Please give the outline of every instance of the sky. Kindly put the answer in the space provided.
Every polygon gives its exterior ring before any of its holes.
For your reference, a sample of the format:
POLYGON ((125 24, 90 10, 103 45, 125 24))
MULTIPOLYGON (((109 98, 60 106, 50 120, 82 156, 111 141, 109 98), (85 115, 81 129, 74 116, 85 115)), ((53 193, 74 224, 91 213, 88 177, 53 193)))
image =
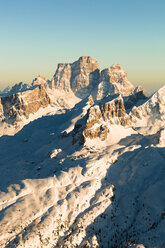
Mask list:
POLYGON ((22 82, 31 82, 36 76, 41 75, 51 79, 55 73, 58 63, 63 62, 73 62, 81 56, 86 55, 93 57, 98 61, 101 69, 107 68, 115 63, 119 63, 127 73, 130 81, 136 85, 141 85, 152 92, 165 84, 165 0, 68 0, 0 0, 0 89, 12 84, 22 82))

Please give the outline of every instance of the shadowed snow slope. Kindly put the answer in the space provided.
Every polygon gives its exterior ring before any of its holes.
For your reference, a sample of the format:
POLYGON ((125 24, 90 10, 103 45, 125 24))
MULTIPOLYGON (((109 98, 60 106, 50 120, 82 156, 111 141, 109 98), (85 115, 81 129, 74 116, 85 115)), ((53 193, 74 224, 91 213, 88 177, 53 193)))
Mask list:
MULTIPOLYGON (((0 209, 0 247, 22 247, 26 248, 53 247, 128 247, 165 247, 165 234, 164 230, 165 220, 165 204, 164 191, 165 175, 164 171, 165 161, 165 147, 160 142, 160 132, 149 135, 143 135, 132 129, 130 124, 123 126, 118 122, 107 119, 108 131, 107 136, 104 140, 99 137, 91 138, 87 136, 83 146, 73 142, 76 123, 83 123, 88 117, 94 103, 91 97, 80 102, 73 108, 57 114, 40 118, 26 125, 23 129, 13 136, 1 136, 0 141, 0 209)), ((118 97, 116 105, 114 101, 109 102, 110 109, 106 109, 106 116, 112 115, 112 109, 121 116, 120 109, 115 110, 115 106, 121 106, 118 97)), ((122 112, 126 114, 121 100, 122 112)))
POLYGON ((125 248, 129 247, 140 248, 165 248, 165 188, 165 86, 149 98, 145 96, 144 91, 141 87, 136 88, 128 81, 127 76, 120 65, 115 65, 100 72, 97 62, 88 56, 84 56, 72 64, 60 64, 51 82, 41 76, 37 78, 29 85, 20 84, 3 92, 0 99, 0 240, 0 248, 7 248, 63 248, 86 247, 125 248))

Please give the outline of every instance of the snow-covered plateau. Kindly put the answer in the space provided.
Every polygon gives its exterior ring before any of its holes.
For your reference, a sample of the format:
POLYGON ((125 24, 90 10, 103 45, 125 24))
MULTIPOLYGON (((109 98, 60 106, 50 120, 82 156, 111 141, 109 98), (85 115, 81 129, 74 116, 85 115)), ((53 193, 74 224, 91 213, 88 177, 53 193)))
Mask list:
POLYGON ((99 248, 165 248, 165 86, 150 96, 145 95, 145 90, 140 87, 135 88, 120 65, 116 64, 101 71, 97 62, 92 57, 84 56, 70 64, 59 64, 52 81, 40 76, 28 84, 22 83, 7 88, 0 93, 0 248, 7 248, 99 248))

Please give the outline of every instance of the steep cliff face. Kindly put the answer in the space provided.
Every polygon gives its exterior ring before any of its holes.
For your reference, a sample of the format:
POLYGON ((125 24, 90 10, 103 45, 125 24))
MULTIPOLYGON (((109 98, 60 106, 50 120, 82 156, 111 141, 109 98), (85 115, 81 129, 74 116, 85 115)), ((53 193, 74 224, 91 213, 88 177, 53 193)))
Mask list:
POLYGON ((84 56, 79 58, 79 60, 72 64, 72 72, 71 83, 71 87, 73 91, 78 97, 83 98, 93 94, 93 92, 97 89, 100 72, 99 66, 97 62, 93 58, 86 56, 84 56))
POLYGON ((58 63, 58 67, 56 72, 52 81, 52 86, 54 83, 54 86, 56 89, 63 90, 67 92, 71 91, 70 90, 71 71, 71 64, 60 63, 59 65, 58 63))
POLYGON ((96 97, 98 100, 103 98, 109 95, 113 95, 119 93, 123 96, 127 96, 134 92, 134 87, 132 83, 128 80, 127 75, 127 74, 122 68, 119 64, 115 64, 110 67, 102 71, 101 74, 99 81, 98 90, 96 97))
POLYGON ((43 108, 49 105, 50 103, 50 99, 42 85, 39 86, 35 88, 35 89, 24 92, 17 93, 9 96, 3 97, 1 99, 4 111, 4 115, 6 119, 9 119, 15 122, 20 120, 21 116, 25 116, 25 118, 29 118, 29 115, 32 114, 36 113, 41 107, 43 108))
POLYGON ((53 80, 55 88, 63 90, 67 92, 71 90, 73 91, 75 95, 81 98, 84 98, 92 94, 97 88, 98 83, 99 79, 99 73, 100 75, 99 67, 98 63, 92 58, 88 56, 82 56, 75 62, 71 64, 66 63, 68 64, 63 63, 59 64, 53 80))
POLYGON ((80 123, 78 122, 75 126, 73 133, 74 143, 78 141, 78 136, 79 138, 79 142, 80 144, 84 144, 87 138, 91 139, 100 138, 102 141, 106 139, 109 132, 109 126, 114 125, 118 125, 125 126, 130 124, 130 119, 125 110, 123 98, 120 96, 113 100, 102 105, 95 105, 90 107, 88 111, 86 116, 85 123, 80 123), (75 138, 76 135, 76 140, 75 138))
POLYGON ((91 139, 99 137, 102 139, 100 140, 105 140, 109 131, 108 132, 108 127, 109 125, 113 125, 115 124, 125 126, 129 124, 129 118, 125 111, 124 102, 122 98, 123 97, 119 97, 115 99, 109 102, 108 102, 101 106, 96 105, 96 106, 91 107, 88 113, 86 123, 85 125, 84 136, 91 139))
POLYGON ((0 97, 0 117, 4 116, 3 115, 3 107, 2 102, 0 97))

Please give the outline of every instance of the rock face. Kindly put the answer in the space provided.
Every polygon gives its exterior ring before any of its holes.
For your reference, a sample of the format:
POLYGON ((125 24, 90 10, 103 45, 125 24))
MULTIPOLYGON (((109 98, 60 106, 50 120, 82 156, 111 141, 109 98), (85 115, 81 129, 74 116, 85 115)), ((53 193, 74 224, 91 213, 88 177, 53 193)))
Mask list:
POLYGON ((126 72, 125 72, 119 64, 114 64, 114 65, 102 71, 101 74, 99 81, 98 90, 96 97, 98 100, 103 98, 109 95, 113 95, 118 93, 122 95, 123 96, 127 96, 134 92, 134 87, 132 83, 128 80, 126 72))
POLYGON ((86 138, 88 138, 93 139, 99 137, 103 140, 106 139, 108 130, 107 126, 103 123, 103 118, 101 110, 99 106, 97 105, 90 108, 87 115, 87 119, 85 124, 85 128, 83 134, 86 140, 86 138))
POLYGON ((6 118, 9 119, 15 122, 15 121, 19 121, 21 116, 25 116, 25 118, 28 118, 30 114, 32 114, 36 113, 42 106, 43 108, 49 105, 50 103, 50 99, 42 85, 39 86, 35 88, 35 89, 24 92, 17 93, 10 96, 2 97, 1 100, 3 106, 5 119, 6 118))
POLYGON ((71 91, 70 90, 70 86, 71 72, 71 65, 69 64, 61 63, 57 65, 59 66, 58 67, 56 72, 52 81, 52 83, 56 89, 63 90, 67 92, 71 91))
POLYGON ((1 97, 0 100, 0 117, 4 116, 3 115, 3 106, 1 101, 1 97))
POLYGON ((102 139, 100 140, 105 140, 109 131, 108 130, 108 125, 110 125, 115 124, 124 126, 129 124, 129 118, 126 113, 123 100, 121 96, 117 98, 104 104, 105 105, 99 106, 97 105, 90 108, 88 114, 85 127, 84 133, 85 138, 89 138, 91 139, 99 137, 102 139))
POLYGON ((101 110, 104 121, 110 121, 108 122, 113 123, 112 119, 118 118, 118 120, 114 122, 117 124, 121 123, 120 124, 124 126, 128 123, 122 118, 125 118, 126 113, 124 105, 124 101, 123 101, 122 97, 119 97, 109 102, 105 103, 105 105, 101 106, 101 110), (119 123, 118 122, 119 120, 119 123))
POLYGON ((125 110, 123 98, 120 95, 119 97, 115 99, 100 106, 99 105, 95 105, 90 108, 87 113, 85 124, 79 123, 76 124, 73 133, 74 140, 74 144, 78 139, 80 144, 84 144, 84 143, 86 139, 87 138, 91 139, 100 138, 102 141, 106 139, 109 132, 108 126, 113 124, 120 125, 124 126, 129 125, 130 121, 129 120, 129 116, 127 115, 125 110), (75 138, 76 135, 76 140, 75 138))
POLYGON ((81 57, 75 62, 71 64, 66 63, 68 64, 63 63, 59 64, 53 80, 55 88, 63 90, 67 92, 71 90, 73 91, 75 95, 81 98, 84 98, 92 94, 97 88, 98 83, 99 79, 100 71, 98 63, 92 58, 88 56, 84 56, 82 57, 81 57))
POLYGON ((99 66, 97 62, 92 58, 85 56, 83 57, 82 57, 77 61, 72 64, 72 68, 71 87, 72 89, 75 94, 80 97, 85 97, 90 95, 88 94, 92 94, 93 96, 93 91, 97 88, 99 76, 100 75, 99 66))

